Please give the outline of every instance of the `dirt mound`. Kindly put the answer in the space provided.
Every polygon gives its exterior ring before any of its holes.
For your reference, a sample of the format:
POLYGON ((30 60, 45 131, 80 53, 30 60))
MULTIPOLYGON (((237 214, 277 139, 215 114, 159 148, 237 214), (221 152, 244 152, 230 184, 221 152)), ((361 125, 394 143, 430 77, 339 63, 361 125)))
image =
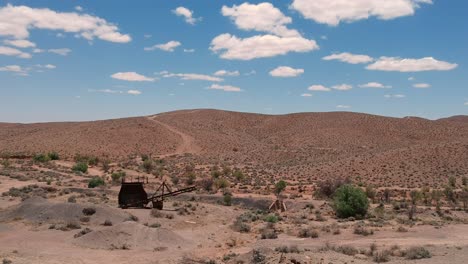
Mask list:
POLYGON ((96 212, 90 216, 90 223, 94 225, 102 224, 106 220, 111 220, 114 224, 122 222, 130 217, 130 215, 120 209, 105 206, 90 204, 83 204, 55 202, 49 202, 48 200, 38 197, 34 197, 24 201, 20 204, 11 208, 7 209, 4 213, 0 214, 0 221, 10 221, 14 219, 23 219, 35 223, 62 223, 79 222, 84 215, 83 210, 85 208, 94 208, 96 212))
POLYGON ((93 231, 76 239, 75 244, 85 247, 96 249, 142 249, 153 250, 156 248, 174 248, 179 247, 186 248, 189 244, 185 239, 172 231, 164 228, 151 228, 132 221, 127 221, 114 226, 104 228, 100 230, 93 231))

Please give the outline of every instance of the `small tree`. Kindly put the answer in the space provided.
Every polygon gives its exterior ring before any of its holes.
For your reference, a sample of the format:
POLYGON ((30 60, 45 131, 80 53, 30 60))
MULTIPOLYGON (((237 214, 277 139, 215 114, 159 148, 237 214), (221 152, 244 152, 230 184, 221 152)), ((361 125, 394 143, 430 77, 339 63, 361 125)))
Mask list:
POLYGON ((285 181, 281 180, 275 184, 275 189, 274 191, 276 195, 276 196, 280 197, 279 196, 285 189, 287 185, 287 183, 285 181))
POLYGON ((143 161, 143 167, 146 173, 151 173, 154 168, 154 165, 152 160, 148 159, 143 161))
POLYGON ((359 188, 348 184, 342 186, 337 189, 334 196, 333 207, 336 213, 339 218, 358 217, 362 217, 366 215, 368 209, 369 203, 367 198, 364 192, 359 188))
POLYGON ((223 195, 223 199, 224 205, 229 206, 233 205, 232 204, 232 194, 228 192, 227 192, 223 195))
POLYGON ((436 210, 437 214, 441 215, 442 213, 440 206, 440 202, 442 195, 441 191, 437 190, 433 190, 431 194, 432 198, 436 205, 436 210))
POLYGON ((417 203, 418 201, 421 197, 421 193, 415 190, 412 190, 410 194, 411 202, 411 206, 408 212, 408 214, 409 220, 413 220, 415 214, 417 209, 417 203))
POLYGON ((456 205, 456 198, 454 190, 452 186, 453 185, 449 185, 445 187, 444 192, 445 195, 447 199, 452 205, 456 205))
POLYGON ((430 188, 426 186, 421 189, 421 194, 423 201, 426 206, 430 206, 430 202, 431 198, 430 188))

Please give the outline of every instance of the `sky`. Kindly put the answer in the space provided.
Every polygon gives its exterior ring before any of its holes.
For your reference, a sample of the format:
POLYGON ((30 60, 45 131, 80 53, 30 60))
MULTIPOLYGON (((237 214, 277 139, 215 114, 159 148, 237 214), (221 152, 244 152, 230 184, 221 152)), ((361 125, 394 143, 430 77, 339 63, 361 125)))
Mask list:
POLYGON ((147 115, 175 110, 209 108, 269 114, 283 114, 299 112, 353 111, 394 117, 417 116, 431 119, 468 114, 468 15, 468 2, 464 0, 338 0, 234 1, 190 0, 90 1, 72 0, 52 1, 36 0, 32 1, 0 0, 0 122, 38 122, 94 120, 147 115))

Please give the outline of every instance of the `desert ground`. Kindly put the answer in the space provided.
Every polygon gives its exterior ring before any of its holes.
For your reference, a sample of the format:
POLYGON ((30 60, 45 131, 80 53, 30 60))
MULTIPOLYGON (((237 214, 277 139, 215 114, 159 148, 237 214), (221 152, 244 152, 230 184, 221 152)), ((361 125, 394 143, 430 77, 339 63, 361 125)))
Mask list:
POLYGON ((468 258, 468 117, 460 116, 437 120, 428 120, 414 117, 394 118, 345 112, 325 113, 304 113, 285 115, 262 115, 213 110, 185 110, 143 117, 87 122, 22 124, 0 123, 0 259, 5 263, 321 263, 466 263, 468 258), (165 199, 163 209, 119 208, 118 195, 122 179, 129 180, 146 179, 144 186, 147 193, 154 193, 163 181, 174 190, 196 185, 197 190, 165 199), (358 217, 338 217, 335 202, 337 189, 350 184, 364 193, 369 204, 366 214, 358 217), (284 203, 286 210, 269 210, 269 205, 278 199, 284 203), (280 181, 286 182, 285 188, 277 188, 280 181))

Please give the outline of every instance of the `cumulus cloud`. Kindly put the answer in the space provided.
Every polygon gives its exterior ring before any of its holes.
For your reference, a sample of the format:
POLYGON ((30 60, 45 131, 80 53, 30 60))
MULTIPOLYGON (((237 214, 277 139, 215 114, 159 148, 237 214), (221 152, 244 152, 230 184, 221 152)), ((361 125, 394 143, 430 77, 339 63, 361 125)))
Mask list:
POLYGON ((181 7, 177 7, 174 11, 173 9, 173 13, 184 18, 185 22, 186 22, 189 24, 193 25, 198 21, 202 19, 200 18, 194 18, 193 15, 193 11, 187 8, 180 6, 181 7))
POLYGON ((351 90, 353 87, 352 85, 346 84, 342 84, 338 85, 332 86, 333 89, 343 91, 351 90))
POLYGON ((4 44, 17 47, 20 48, 31 48, 36 46, 36 44, 28 40, 20 39, 16 39, 18 40, 3 40, 4 44))
POLYGON ((286 28, 286 25, 292 23, 292 19, 286 16, 277 8, 270 3, 264 2, 265 3, 256 4, 244 3, 238 6, 234 5, 231 7, 223 6, 221 11, 223 15, 231 18, 231 19, 239 29, 246 30, 252 30, 270 33, 278 36, 287 37, 297 37, 301 35, 295 30, 286 28))
POLYGON ((414 86, 412 87, 417 88, 430 88, 431 86, 430 84, 424 83, 417 83, 412 85, 414 86))
POLYGON ((152 82, 156 79, 148 77, 142 75, 135 72, 119 72, 112 75, 110 76, 115 79, 129 81, 138 82, 147 81, 152 82))
POLYGON ((164 72, 161 72, 162 76, 166 78, 174 77, 178 77, 182 79, 183 80, 201 80, 205 81, 220 82, 224 80, 221 78, 208 75, 201 74, 187 73, 170 73, 166 71, 162 71, 164 72))
POLYGON ((303 97, 312 97, 312 94, 308 93, 304 93, 300 95, 303 97))
POLYGON ((364 88, 390 88, 393 86, 387 85, 386 85, 376 82, 370 82, 368 83, 359 85, 359 87, 364 88))
POLYGON ((284 55, 290 52, 308 52, 320 48, 314 40, 310 40, 300 37, 281 37, 273 35, 260 35, 242 39, 227 33, 218 36, 212 40, 210 49, 216 53, 220 53, 220 57, 224 59, 237 60, 250 60, 260 58, 272 57, 280 55, 284 55))
POLYGON ((332 26, 337 26, 341 22, 348 22, 348 23, 373 17, 383 20, 390 20, 400 17, 413 15, 415 13, 416 9, 420 7, 420 3, 431 4, 431 0, 353 0, 316 0, 312 1, 308 0, 294 0, 290 7, 295 10, 296 10, 304 16, 305 18, 313 20, 318 23, 325 24, 332 26))
MULTIPOLYGON (((28 59, 32 57, 32 55, 30 54, 14 48, 4 46, 0 46, 0 55, 13 56, 20 57, 18 58, 28 59)), ((0 25, 1 27, 1 23, 0 25)))
POLYGON ((313 85, 309 87, 308 86, 308 90, 313 91, 322 91, 327 92, 331 91, 331 89, 322 85, 313 85))
POLYGON ((231 71, 223 70, 219 70, 214 73, 215 76, 239 76, 240 74, 240 72, 238 71, 231 71))
POLYGON ((242 90, 238 87, 227 85, 212 84, 211 86, 206 89, 217 90, 221 90, 227 92, 241 92, 242 90))
POLYGON ((175 49, 176 48, 181 45, 181 43, 177 41, 170 41, 168 42, 163 44, 159 44, 149 47, 145 47, 144 50, 147 51, 152 51, 158 49, 169 52, 173 52, 175 49))
POLYGON ((89 40, 96 38, 106 41, 120 43, 126 43, 131 41, 131 37, 126 34, 121 34, 118 27, 102 18, 87 14, 81 14, 73 12, 58 12, 45 8, 31 8, 27 6, 15 6, 8 4, 0 9, 0 36, 9 36, 18 39, 24 39, 28 38, 30 34, 30 30, 38 29, 62 31, 75 34, 89 40))
POLYGON ((36 64, 38 65, 34 65, 39 68, 51 69, 55 69, 56 67, 55 65, 49 64, 41 65, 43 64, 36 64))
POLYGON ((269 72, 270 75, 274 77, 296 77, 304 73, 304 69, 296 69, 286 66, 280 66, 269 72))
POLYGON ((368 65, 365 69, 372 70, 387 71, 410 72, 433 71, 446 71, 455 69, 459 65, 451 63, 437 60, 432 57, 426 57, 419 59, 415 59, 392 57, 381 57, 372 64, 368 65))
POLYGON ((402 94, 387 94, 383 96, 386 98, 398 98, 396 99, 401 98, 405 98, 406 96, 402 94))
POLYGON ((327 61, 332 60, 337 60, 348 63, 353 64, 357 64, 373 62, 371 61, 375 60, 371 57, 367 55, 354 54, 346 52, 343 53, 335 54, 323 57, 322 59, 327 61))
POLYGON ((348 109, 352 107, 348 105, 337 105, 336 108, 344 109, 348 109))
MULTIPOLYGON (((73 50, 66 48, 61 48, 59 49, 49 49, 48 52, 51 53, 57 54, 62 56, 66 56, 73 50)), ((40 50, 39 50, 37 51, 42 51, 40 50)), ((38 52, 36 53, 41 53, 39 52, 38 52)))

